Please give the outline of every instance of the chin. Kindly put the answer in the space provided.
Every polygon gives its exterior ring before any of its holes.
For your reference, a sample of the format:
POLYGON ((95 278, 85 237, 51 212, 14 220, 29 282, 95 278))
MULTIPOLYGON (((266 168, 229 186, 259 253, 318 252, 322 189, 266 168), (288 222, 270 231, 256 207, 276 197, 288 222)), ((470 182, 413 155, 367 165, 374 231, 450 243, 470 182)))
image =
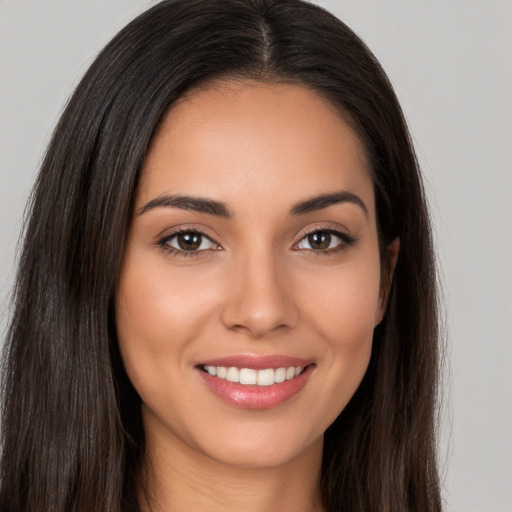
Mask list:
POLYGON ((232 444, 221 452, 217 449, 210 455, 213 460, 223 465, 241 469, 252 469, 256 470, 261 469, 277 468, 291 464, 295 461, 310 456, 313 449, 323 445, 323 434, 320 438, 305 446, 292 443, 276 442, 278 443, 248 443, 232 444))
POLYGON ((211 459, 226 466, 251 469, 276 468, 300 459, 312 457, 317 458, 318 454, 322 454, 323 438, 323 428, 315 432, 310 429, 297 429, 297 420, 293 425, 278 421, 276 422, 260 422, 227 426, 220 431, 212 430, 206 438, 203 431, 199 443, 195 444, 194 449, 198 452, 206 455, 211 459))

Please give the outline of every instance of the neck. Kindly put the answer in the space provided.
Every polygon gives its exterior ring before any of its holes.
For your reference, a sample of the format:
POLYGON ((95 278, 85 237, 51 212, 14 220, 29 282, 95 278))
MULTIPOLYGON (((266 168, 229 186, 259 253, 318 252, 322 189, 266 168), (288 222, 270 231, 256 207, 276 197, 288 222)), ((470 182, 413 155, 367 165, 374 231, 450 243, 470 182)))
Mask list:
POLYGON ((150 436, 147 440, 147 455, 143 470, 145 475, 146 489, 140 491, 142 512, 178 512, 194 510, 207 510, 211 512, 261 512, 271 510, 293 512, 322 512, 319 488, 323 440, 319 439, 293 459, 275 467, 239 467, 229 466, 200 453, 186 445, 167 447, 153 442, 150 436))

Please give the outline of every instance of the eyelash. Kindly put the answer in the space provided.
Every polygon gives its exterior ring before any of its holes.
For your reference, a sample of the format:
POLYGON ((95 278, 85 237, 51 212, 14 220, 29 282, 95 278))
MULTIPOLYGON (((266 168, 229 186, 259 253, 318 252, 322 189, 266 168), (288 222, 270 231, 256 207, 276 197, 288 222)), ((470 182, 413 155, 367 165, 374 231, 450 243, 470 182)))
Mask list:
MULTIPOLYGON (((198 229, 186 228, 179 228, 156 242, 158 246, 172 256, 181 257, 199 257, 204 252, 211 250, 218 250, 219 245, 215 242, 207 235, 198 229), (185 233, 198 235, 202 238, 206 239, 216 246, 214 249, 191 250, 180 250, 169 245, 169 242, 179 235, 185 233)), ((328 256, 343 251, 345 251, 357 242, 355 238, 342 231, 329 227, 320 227, 312 230, 304 234, 297 243, 293 245, 292 249, 297 251, 304 250, 316 255, 328 256), (324 233, 335 236, 341 240, 341 243, 334 247, 322 250, 308 249, 301 249, 297 246, 304 240, 315 233, 324 233)))
POLYGON ((324 233, 335 236, 342 241, 334 247, 322 250, 308 249, 301 249, 307 251, 312 254, 319 256, 329 256, 347 250, 357 242, 357 239, 340 230, 329 227, 317 227, 304 234, 301 238, 293 247, 295 250, 301 250, 300 248, 295 249, 299 244, 308 237, 316 233, 324 233))
MULTIPOLYGON (((170 241, 181 234, 195 234, 199 236, 208 240, 217 247, 219 247, 219 245, 203 232, 195 228, 180 228, 170 233, 172 234, 167 235, 158 241, 157 244, 160 247, 165 251, 172 256, 181 257, 199 257, 202 253, 206 251, 205 249, 201 250, 190 251, 182 250, 173 247, 169 245, 170 241)), ((219 250, 217 249, 209 249, 212 250, 219 250)))

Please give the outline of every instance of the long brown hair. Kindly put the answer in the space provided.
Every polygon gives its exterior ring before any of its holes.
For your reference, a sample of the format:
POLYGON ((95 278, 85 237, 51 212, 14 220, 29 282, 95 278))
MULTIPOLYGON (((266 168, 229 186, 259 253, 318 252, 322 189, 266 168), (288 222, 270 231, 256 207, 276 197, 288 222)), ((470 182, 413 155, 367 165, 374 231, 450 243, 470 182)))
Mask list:
POLYGON ((145 448, 140 416, 140 400, 125 374, 118 349, 113 304, 134 196, 142 163, 154 131, 169 106, 187 90, 206 81, 224 77, 304 84, 329 100, 351 119, 368 152, 374 186, 381 249, 398 236, 401 246, 383 322, 375 330, 372 355, 367 374, 350 403, 326 433, 322 475, 323 498, 326 511, 377 512, 438 512, 441 508, 435 446, 435 418, 438 376, 438 328, 435 267, 428 213, 418 166, 401 109, 386 75, 368 48, 346 25, 318 6, 299 0, 164 0, 128 24, 101 52, 73 94, 55 130, 33 191, 13 298, 14 310, 4 350, 2 392, 2 456, 0 466, 0 512, 137 511, 137 471, 145 448))

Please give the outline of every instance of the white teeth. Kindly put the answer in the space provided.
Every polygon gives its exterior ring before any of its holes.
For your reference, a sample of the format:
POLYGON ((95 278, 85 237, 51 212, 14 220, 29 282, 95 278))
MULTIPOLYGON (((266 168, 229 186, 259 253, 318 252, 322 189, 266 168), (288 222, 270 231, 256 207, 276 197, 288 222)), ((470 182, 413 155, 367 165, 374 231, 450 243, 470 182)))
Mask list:
POLYGON ((245 368, 241 368, 243 369, 240 369, 239 377, 239 382, 242 384, 248 384, 253 385, 257 383, 257 374, 258 374, 257 370, 245 368))
POLYGON ((205 366, 204 368, 210 375, 215 376, 217 375, 217 367, 213 366, 205 366))
POLYGON ((247 368, 212 366, 208 365, 203 367, 206 372, 211 375, 221 379, 245 385, 252 385, 267 386, 293 379, 302 373, 304 367, 282 367, 274 369, 273 368, 258 370, 247 368))
POLYGON ((239 382, 239 369, 235 367, 229 367, 227 371, 226 380, 227 380, 231 382, 239 382))
POLYGON ((260 370, 258 371, 257 380, 257 384, 261 386, 267 386, 272 385, 275 383, 274 379, 275 373, 273 369, 263 369, 265 370, 260 370))
POLYGON ((274 379, 275 383, 280 383, 285 381, 286 379, 286 368, 279 368, 275 370, 274 379))

